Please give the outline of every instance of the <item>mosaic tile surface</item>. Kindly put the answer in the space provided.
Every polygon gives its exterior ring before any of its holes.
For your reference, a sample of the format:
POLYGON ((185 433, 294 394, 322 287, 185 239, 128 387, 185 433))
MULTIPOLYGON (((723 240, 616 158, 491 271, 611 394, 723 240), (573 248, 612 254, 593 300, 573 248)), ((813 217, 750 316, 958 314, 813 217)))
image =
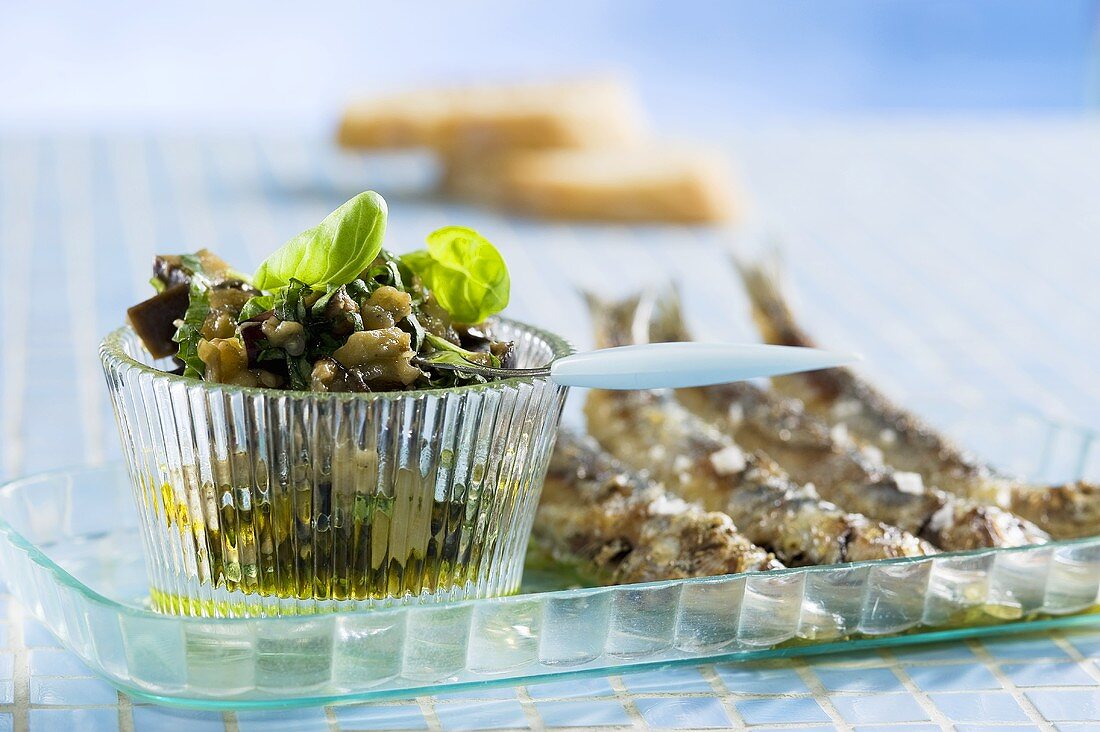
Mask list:
MULTIPOLYGON (((99 336, 119 322, 123 308, 142 297, 151 253, 210 245, 231 260, 249 264, 368 184, 391 200, 393 240, 412 248, 435 226, 453 220, 481 229, 502 246, 517 283, 510 312, 568 335, 583 347, 589 340, 576 285, 611 287, 615 292, 668 276, 687 284, 686 307, 696 326, 724 339, 753 338, 745 306, 721 248, 726 237, 710 232, 532 224, 436 202, 413 192, 428 173, 413 165, 340 156, 319 142, 215 138, 0 138, 0 442, 0 477, 115 459, 115 431, 94 351, 99 336), (27 328, 31 304, 35 317, 52 325, 47 333, 27 328), (56 297, 33 297, 49 287, 56 297)), ((863 351, 866 368, 883 387, 915 403, 925 394, 1021 403, 1081 423, 1100 425, 1100 343, 1087 337, 1100 319, 1097 176, 1100 165, 1100 125, 1060 120, 938 123, 856 122, 814 130, 773 129, 742 132, 730 142, 755 211, 749 230, 778 234, 811 325, 829 344, 863 351)), ((148 730, 352 730, 577 728, 931 730, 1083 730, 1100 728, 1100 633, 1056 633, 756 665, 719 665, 364 705, 271 712, 208 713, 134 704, 97 679, 0 591, 0 732, 11 729, 148 730)))

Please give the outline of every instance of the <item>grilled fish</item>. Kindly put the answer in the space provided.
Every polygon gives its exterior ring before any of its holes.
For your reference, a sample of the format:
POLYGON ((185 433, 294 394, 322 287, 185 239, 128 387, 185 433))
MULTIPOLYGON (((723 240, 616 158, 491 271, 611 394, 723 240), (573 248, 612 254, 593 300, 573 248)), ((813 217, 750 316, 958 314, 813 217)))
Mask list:
MULTIPOLYGON (((1083 481, 1054 486, 1035 486, 1006 475, 965 451, 911 412, 899 407, 849 368, 838 368, 774 378, 773 383, 778 392, 801 400, 807 411, 835 427, 843 427, 853 439, 879 453, 883 461, 900 470, 918 473, 925 482, 977 502, 1001 507, 1031 521, 1058 539, 1081 537, 1100 533, 1100 485, 1083 481)), ((775 268, 766 264, 738 264, 753 307, 754 318, 766 342, 796 346, 813 346, 813 340, 797 323, 783 294, 775 268)))
MULTIPOLYGON (((676 390, 677 399, 700 417, 719 428, 747 450, 763 452, 776 461, 795 482, 812 483, 822 497, 846 509, 900 527, 947 551, 964 550, 995 546, 1014 546, 1045 542, 1049 537, 1037 526, 995 506, 989 506, 924 485, 920 474, 900 472, 872 460, 844 433, 844 428, 832 428, 804 411, 799 401, 785 398, 745 382, 676 390)), ((647 299, 653 306, 641 308, 649 314, 648 339, 655 341, 691 340, 674 290, 647 299)), ((631 329, 637 338, 639 327, 631 329)))
MULTIPOLYGON (((900 529, 848 513, 820 499, 812 488, 794 483, 764 454, 744 452, 730 439, 687 411, 666 393, 591 390, 585 405, 588 430, 604 448, 633 468, 649 470, 670 491, 709 510, 726 512, 741 532, 755 544, 767 548, 788 566, 826 564, 936 553, 931 545, 900 529)), ((613 306, 589 295, 598 347, 625 345, 636 319, 638 298, 613 306)))
POLYGON ((861 515, 848 513, 820 499, 812 488, 793 483, 766 455, 747 453, 666 395, 649 392, 615 392, 592 390, 585 404, 589 432, 610 452, 634 468, 648 470, 672 492, 711 511, 724 511, 748 540, 771 551, 787 566, 813 565, 931 554, 936 551, 931 545, 898 528, 872 521, 861 515))
POLYGON ((782 568, 774 556, 739 534, 729 516, 718 512, 709 512, 668 494, 662 487, 613 459, 590 438, 565 430, 559 435, 546 480, 533 534, 534 540, 559 560, 579 564, 584 571, 612 584, 717 575, 782 568))

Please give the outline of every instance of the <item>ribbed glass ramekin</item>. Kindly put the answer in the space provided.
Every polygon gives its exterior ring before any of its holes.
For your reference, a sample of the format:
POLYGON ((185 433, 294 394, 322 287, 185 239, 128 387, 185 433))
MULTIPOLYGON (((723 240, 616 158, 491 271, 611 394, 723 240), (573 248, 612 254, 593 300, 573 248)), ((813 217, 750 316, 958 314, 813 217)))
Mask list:
MULTIPOLYGON (((543 378, 519 378, 451 389, 361 394, 323 394, 226 386, 168 374, 150 356, 131 329, 123 327, 104 338, 100 351, 139 513, 154 606, 165 612, 203 616, 291 615, 411 602, 469 599, 506 595, 517 591, 530 530, 567 390, 543 378)), ((520 323, 500 319, 497 333, 515 343, 518 367, 541 366, 572 351, 563 339, 520 323)))

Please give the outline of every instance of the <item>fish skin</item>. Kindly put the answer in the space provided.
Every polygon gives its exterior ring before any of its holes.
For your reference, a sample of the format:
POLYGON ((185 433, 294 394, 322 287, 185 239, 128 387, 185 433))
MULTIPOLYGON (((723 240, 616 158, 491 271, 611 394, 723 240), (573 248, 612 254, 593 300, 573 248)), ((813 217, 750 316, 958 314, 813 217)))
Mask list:
MULTIPOLYGON (((1085 480, 1052 486, 1034 485, 1006 475, 966 451, 917 416, 894 403, 850 368, 844 367, 772 378, 775 391, 802 401, 807 411, 831 425, 842 425, 853 439, 880 452, 884 461, 900 470, 919 473, 926 482, 953 494, 1000 507, 1034 523, 1057 540, 1100 534, 1100 485, 1085 480)), ((796 320, 785 297, 775 264, 736 262, 752 304, 754 320, 766 343, 794 346, 815 346, 814 342, 796 320)))
MULTIPOLYGON (((876 463, 843 434, 838 434, 822 421, 804 411, 800 401, 782 397, 747 382, 675 390, 676 398, 693 412, 728 435, 747 450, 765 452, 797 483, 812 483, 822 497, 847 509, 902 528, 947 551, 954 551, 1044 543, 1050 537, 1032 523, 995 506, 983 505, 964 497, 956 496, 899 473, 890 466, 876 463)), ((652 297, 652 304, 641 308, 650 314, 648 338, 655 342, 692 340, 682 315, 676 291, 671 290, 652 297)))
POLYGON ((620 584, 740 573, 783 568, 773 555, 742 537, 727 514, 708 511, 674 497, 644 475, 630 470, 601 449, 593 439, 565 429, 559 435, 549 468, 532 538, 557 559, 579 565, 580 570, 612 584, 620 584))

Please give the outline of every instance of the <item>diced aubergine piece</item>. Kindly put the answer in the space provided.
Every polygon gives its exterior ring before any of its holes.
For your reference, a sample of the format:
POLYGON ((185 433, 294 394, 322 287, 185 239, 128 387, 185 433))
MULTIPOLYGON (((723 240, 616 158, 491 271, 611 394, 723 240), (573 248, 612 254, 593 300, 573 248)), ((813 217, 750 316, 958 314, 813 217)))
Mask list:
POLYGON ((178 351, 178 345, 172 339, 176 331, 175 321, 183 318, 189 305, 189 286, 185 284, 175 284, 154 296, 127 309, 127 317, 132 327, 152 356, 162 358, 175 355, 178 351))
POLYGON ((499 341, 495 341, 490 344, 489 351, 500 360, 500 368, 515 368, 515 353, 514 342, 510 341, 505 342, 499 341))
POLYGON ((473 352, 488 352, 492 343, 492 339, 483 327, 475 325, 456 325, 454 327, 459 337, 459 345, 466 350, 473 352))
POLYGON ((190 285, 190 272, 183 267, 178 255, 155 255, 153 266, 154 278, 164 284, 167 289, 180 285, 190 285))
POLYGON ((257 358, 261 350, 261 344, 266 340, 266 336, 262 333, 262 321, 258 321, 254 319, 250 319, 240 323, 238 330, 246 350, 249 367, 252 368, 257 367, 257 358))
MULTIPOLYGON (((169 287, 181 284, 190 284, 191 271, 183 265, 180 255, 157 255, 154 259, 153 271, 154 277, 169 287)), ((215 286, 232 282, 239 282, 240 278, 230 265, 218 256, 206 249, 202 249, 194 254, 199 259, 203 271, 215 286)))
POLYGON ((503 368, 511 368, 514 361, 514 344, 511 342, 495 341, 483 326, 475 325, 457 325, 455 329, 459 337, 459 345, 466 350, 476 353, 490 353, 499 359, 503 368))

